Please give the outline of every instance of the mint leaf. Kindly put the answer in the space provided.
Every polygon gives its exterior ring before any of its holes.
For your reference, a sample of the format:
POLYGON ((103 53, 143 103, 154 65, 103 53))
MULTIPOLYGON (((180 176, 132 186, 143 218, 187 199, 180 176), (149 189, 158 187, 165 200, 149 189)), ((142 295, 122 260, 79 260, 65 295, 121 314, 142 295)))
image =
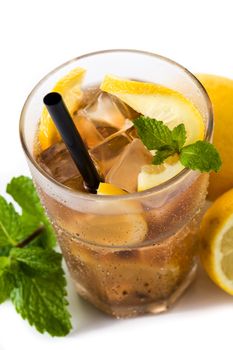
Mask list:
POLYGON ((19 240, 21 239, 22 235, 19 216, 18 214, 15 210, 12 204, 7 202, 1 195, 0 197, 0 247, 6 246, 9 245, 16 245, 19 240))
POLYGON ((182 164, 186 167, 194 170, 198 170, 202 172, 208 172, 212 170, 216 172, 220 169, 222 163, 219 154, 214 145, 204 141, 197 141, 196 143, 189 145, 185 146, 181 151, 180 156, 180 160, 182 164))
POLYGON ((66 297, 66 283, 61 263, 62 261, 62 256, 50 248, 54 246, 55 238, 53 229, 46 215, 37 195, 32 182, 29 178, 23 176, 13 179, 7 187, 7 191, 22 208, 22 215, 18 214, 13 205, 0 196, 0 304, 10 298, 14 304, 18 312, 42 333, 46 331, 53 336, 63 336, 69 333, 71 328, 70 315, 66 308, 68 303, 66 297))
POLYGON ((54 246, 55 240, 54 234, 52 232, 53 230, 51 226, 51 234, 50 231, 48 233, 48 228, 43 224, 45 223, 36 216, 33 216, 24 211, 20 217, 21 224, 23 232, 25 233, 25 237, 28 237, 31 233, 35 231, 40 227, 44 228, 43 229, 40 235, 29 244, 31 246, 37 246, 45 248, 51 248, 54 246))
POLYGON ((21 206, 22 210, 21 222, 25 232, 31 231, 31 232, 43 224, 44 226, 44 231, 36 241, 39 246, 51 248, 55 245, 56 241, 53 229, 45 213, 44 209, 41 204, 35 188, 31 179, 25 176, 21 176, 12 179, 11 181, 7 186, 7 193, 9 193, 17 203, 21 206))
POLYGON ((12 178, 11 182, 7 185, 7 193, 11 195, 24 211, 28 213, 28 214, 35 215, 35 213, 42 216, 44 215, 44 211, 37 194, 35 188, 31 179, 25 176, 18 176, 20 177, 16 177, 12 178))
POLYGON ((172 131, 172 138, 173 140, 176 144, 176 148, 177 150, 178 148, 179 152, 184 145, 186 140, 186 132, 184 124, 182 123, 175 127, 172 131))
POLYGON ((0 257, 6 257, 8 256, 10 251, 12 247, 11 245, 5 245, 7 246, 0 247, 0 257))
POLYGON ((7 257, 0 257, 0 276, 10 264, 10 259, 7 257))
POLYGON ((24 249, 20 248, 13 248, 10 253, 10 257, 14 259, 21 264, 30 268, 34 273, 38 273, 44 275, 52 274, 57 272, 61 272, 61 267, 62 255, 50 249, 44 249, 40 247, 34 247, 32 246, 24 249))
POLYGON ((163 147, 170 146, 172 147, 173 143, 171 130, 161 121, 157 121, 156 119, 152 119, 148 117, 142 116, 141 116, 136 119, 133 122, 139 136, 144 144, 148 149, 149 150, 158 150, 163 147))
POLYGON ((10 259, 7 257, 0 257, 0 304, 2 303, 9 298, 11 290, 12 290, 13 286, 13 277, 9 272, 10 263, 10 259))
POLYGON ((13 289, 10 296, 17 310, 23 318, 28 320, 30 324, 35 326, 40 333, 48 332, 53 336, 63 336, 69 333, 71 328, 70 315, 66 309, 67 304, 66 295, 66 283, 61 265, 62 255, 50 249, 45 249, 38 247, 29 247, 24 249, 18 248, 12 248, 10 255, 11 259, 19 265, 15 272, 16 285, 13 289))
POLYGON ((152 163, 155 165, 159 165, 163 163, 165 159, 166 159, 170 156, 171 156, 176 153, 175 152, 173 149, 167 148, 168 149, 158 150, 153 158, 152 163))
POLYGON ((66 284, 62 268, 59 269, 61 270, 46 277, 39 274, 32 275, 27 273, 28 270, 18 269, 15 274, 16 285, 9 295, 15 307, 17 312, 21 315, 23 319, 27 319, 30 325, 34 325, 39 332, 43 333, 46 331, 53 336, 64 336, 68 334, 72 327, 70 321, 70 315, 66 308, 67 304, 66 297, 67 293, 65 288, 66 284))
POLYGON ((26 237, 28 236, 33 232, 39 227, 44 225, 43 224, 41 220, 36 216, 31 216, 33 215, 26 213, 28 212, 23 211, 21 217, 20 215, 20 219, 23 232, 24 230, 25 236, 26 237))
POLYGON ((7 271, 7 270, 1 273, 0 274, 0 304, 6 301, 10 296, 10 294, 14 286, 14 282, 13 275, 7 271))

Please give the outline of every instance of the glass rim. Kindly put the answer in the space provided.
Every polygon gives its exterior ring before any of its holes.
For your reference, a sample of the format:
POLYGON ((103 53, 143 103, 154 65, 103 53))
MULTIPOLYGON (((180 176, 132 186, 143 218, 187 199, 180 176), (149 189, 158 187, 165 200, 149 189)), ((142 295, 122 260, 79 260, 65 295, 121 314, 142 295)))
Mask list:
MULTIPOLYGON (((81 59, 98 55, 116 53, 142 54, 142 55, 154 57, 163 61, 165 61, 177 67, 193 80, 201 92, 206 103, 208 112, 206 127, 205 141, 210 141, 212 136, 213 128, 213 111, 211 102, 206 90, 199 80, 186 68, 171 59, 155 53, 133 49, 109 49, 107 50, 101 50, 92 52, 78 56, 58 66, 47 74, 35 85, 26 99, 20 114, 19 128, 19 132, 21 144, 27 158, 41 175, 58 187, 62 190, 68 193, 83 199, 107 201, 118 200, 122 200, 122 196, 116 195, 108 195, 106 196, 82 192, 69 188, 56 180, 42 169, 30 153, 25 141, 24 129, 23 126, 25 122, 25 118, 27 111, 27 107, 29 103, 34 96, 34 94, 45 80, 59 70, 72 63, 81 59)), ((175 176, 164 182, 158 185, 143 191, 125 194, 124 196, 124 200, 139 199, 161 191, 173 185, 186 176, 195 171, 185 168, 175 176)))

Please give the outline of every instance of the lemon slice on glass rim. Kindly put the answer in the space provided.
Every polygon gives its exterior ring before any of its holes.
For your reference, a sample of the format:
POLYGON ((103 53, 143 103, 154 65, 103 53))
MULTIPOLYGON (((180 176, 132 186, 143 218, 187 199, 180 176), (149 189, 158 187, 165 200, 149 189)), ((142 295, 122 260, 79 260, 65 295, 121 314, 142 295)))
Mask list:
MULTIPOLYGON (((57 82, 51 92, 57 92, 61 94, 68 109, 71 115, 76 111, 79 105, 83 95, 82 91, 80 87, 86 72, 84 68, 78 67, 71 71, 57 82)), ((46 108, 44 106, 42 113, 39 125, 38 138, 40 145, 42 151, 46 149, 61 139, 59 134, 46 108)))
MULTIPOLYGON (((187 137, 185 145, 193 143, 199 140, 203 140, 205 133, 205 127, 202 116, 194 105, 180 93, 163 86, 152 83, 143 82, 121 79, 112 75, 106 75, 100 87, 104 91, 114 95, 142 115, 162 121, 171 129, 182 123, 184 124, 187 133, 187 137)), ((171 156, 161 166, 153 165, 143 167, 138 177, 138 191, 142 191, 160 184, 168 180, 176 175, 184 169, 177 156, 171 156)))

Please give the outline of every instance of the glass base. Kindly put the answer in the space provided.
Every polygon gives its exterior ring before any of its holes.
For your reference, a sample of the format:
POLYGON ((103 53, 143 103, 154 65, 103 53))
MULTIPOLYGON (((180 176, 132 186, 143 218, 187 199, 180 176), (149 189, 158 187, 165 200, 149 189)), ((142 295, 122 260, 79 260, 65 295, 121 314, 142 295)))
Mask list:
POLYGON ((78 283, 75 283, 78 294, 83 298, 91 303, 96 307, 102 311, 116 318, 126 318, 138 316, 144 314, 158 314, 167 311, 180 297, 193 281, 196 275, 197 267, 197 263, 195 263, 189 273, 176 290, 166 300, 162 300, 154 302, 137 305, 130 306, 122 305, 124 306, 116 305, 110 305, 101 301, 94 295, 92 295, 78 283))

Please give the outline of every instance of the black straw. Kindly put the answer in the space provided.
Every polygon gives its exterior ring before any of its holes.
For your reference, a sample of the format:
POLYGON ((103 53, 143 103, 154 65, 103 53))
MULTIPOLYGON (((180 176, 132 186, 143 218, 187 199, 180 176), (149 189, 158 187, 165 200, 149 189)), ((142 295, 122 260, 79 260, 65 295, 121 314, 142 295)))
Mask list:
POLYGON ((56 92, 52 92, 47 94, 44 98, 43 101, 59 132, 70 154, 80 173, 83 178, 85 186, 90 193, 96 193, 98 187, 101 180, 96 168, 76 127, 60 94, 56 92))

